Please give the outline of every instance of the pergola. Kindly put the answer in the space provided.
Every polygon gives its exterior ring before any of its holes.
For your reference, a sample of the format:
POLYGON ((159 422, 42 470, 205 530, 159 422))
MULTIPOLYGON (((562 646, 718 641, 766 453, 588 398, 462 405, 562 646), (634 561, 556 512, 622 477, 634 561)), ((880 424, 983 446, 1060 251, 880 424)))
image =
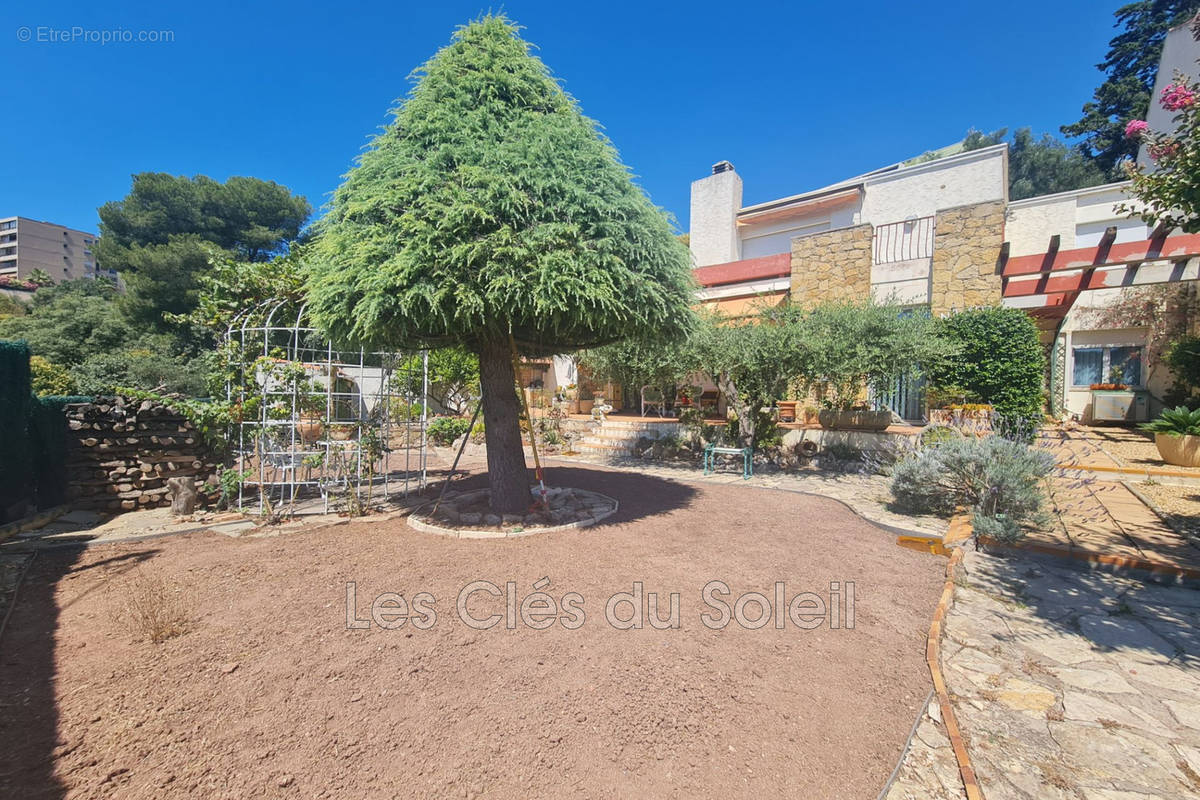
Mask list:
POLYGON ((1007 241, 1002 247, 999 260, 1004 305, 1024 309, 1036 318, 1058 321, 1065 317, 1083 291, 1195 280, 1200 277, 1200 234, 1168 235, 1168 231, 1159 228, 1148 239, 1131 242, 1116 243, 1117 227, 1107 228, 1099 243, 1091 247, 1059 250, 1059 235, 1051 237, 1047 252, 1009 258, 1007 241))

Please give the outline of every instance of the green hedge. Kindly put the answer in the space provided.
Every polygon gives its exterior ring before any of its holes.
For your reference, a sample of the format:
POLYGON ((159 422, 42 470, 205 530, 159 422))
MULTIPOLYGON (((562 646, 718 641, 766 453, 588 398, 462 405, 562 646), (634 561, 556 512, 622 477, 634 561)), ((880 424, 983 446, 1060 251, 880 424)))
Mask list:
POLYGON ((90 402, 88 397, 37 397, 31 392, 30 349, 24 341, 0 341, 0 524, 37 508, 46 508, 63 502, 66 484, 67 429, 63 408, 67 403, 90 402))
POLYGON ((928 377, 935 387, 956 387, 970 391, 1005 417, 1041 420, 1045 406, 1043 389, 1045 362, 1037 325, 1025 312, 1019 309, 992 307, 964 311, 948 316, 941 321, 941 334, 959 347, 959 353, 945 363, 928 369, 928 377))
POLYGON ((66 404, 91 402, 91 398, 79 396, 34 396, 31 402, 28 430, 31 450, 31 462, 37 507, 44 508, 64 503, 66 486, 67 430, 64 409, 66 404))
POLYGON ((31 402, 30 371, 30 349, 24 341, 0 341, 0 523, 10 521, 8 517, 19 517, 24 509, 18 507, 23 500, 28 501, 33 495, 31 468, 31 448, 28 431, 31 402))

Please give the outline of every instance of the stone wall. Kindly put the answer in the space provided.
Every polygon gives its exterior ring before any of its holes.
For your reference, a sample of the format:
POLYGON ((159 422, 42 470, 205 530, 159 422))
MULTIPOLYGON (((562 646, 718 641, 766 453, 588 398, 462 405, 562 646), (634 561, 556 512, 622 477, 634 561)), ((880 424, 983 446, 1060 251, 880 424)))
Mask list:
POLYGON ((936 214, 931 280, 931 311, 937 314, 974 307, 995 305, 1001 302, 1002 283, 998 271, 998 261, 1004 237, 1005 209, 1003 202, 994 201, 941 210, 936 214))
POLYGON ((149 400, 141 401, 118 397, 97 398, 91 403, 68 404, 64 410, 68 431, 67 480, 67 501, 75 507, 119 511, 170 505, 167 478, 193 476, 204 499, 214 500, 217 493, 215 483, 222 466, 208 451, 191 422, 161 403, 149 400))
POLYGON ((870 296, 873 226, 865 224, 795 238, 792 242, 791 269, 791 300, 801 305, 811 305, 825 301, 860 300, 870 296))

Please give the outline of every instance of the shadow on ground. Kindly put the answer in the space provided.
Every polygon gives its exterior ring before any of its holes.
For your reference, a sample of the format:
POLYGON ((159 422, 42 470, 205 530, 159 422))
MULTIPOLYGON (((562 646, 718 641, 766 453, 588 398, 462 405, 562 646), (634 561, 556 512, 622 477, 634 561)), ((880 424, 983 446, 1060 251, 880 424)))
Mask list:
MULTIPOLYGON (((578 467, 553 466, 545 468, 545 482, 548 487, 565 487, 585 489, 602 493, 618 500, 619 508, 616 514, 605 519, 602 524, 620 524, 654 517, 689 507, 696 495, 696 489, 683 483, 651 475, 578 467)), ((455 481, 452 486, 455 491, 467 491, 487 487, 487 472, 478 472, 455 481)))
MULTIPOLYGON (((1200 670, 1200 589, 1184 586, 1154 583, 1135 575, 1117 575, 1102 571, 1089 571, 1043 559, 1014 554, 997 559, 985 583, 976 586, 977 576, 971 576, 972 588, 981 589, 998 601, 1015 604, 1050 624, 1048 629, 1082 637, 1094 651, 1123 661, 1166 664, 1200 670)), ((1014 629, 1013 638, 1019 640, 1030 635, 1014 629)))
MULTIPOLYGON (((58 598, 59 584, 74 575, 100 568, 113 570, 113 576, 122 574, 150 558, 158 551, 154 549, 122 554, 81 566, 77 565, 85 548, 61 546, 25 554, 33 557, 6 619, 20 619, 20 624, 6 625, 0 632, 0 738, 5 744, 0 750, 0 797, 37 799, 65 797, 66 788, 53 770, 60 745, 58 738, 59 716, 56 701, 56 633, 62 612, 104 583, 87 583, 92 587, 75 596, 58 598)), ((22 552, 5 549, 5 557, 19 557, 22 552)))

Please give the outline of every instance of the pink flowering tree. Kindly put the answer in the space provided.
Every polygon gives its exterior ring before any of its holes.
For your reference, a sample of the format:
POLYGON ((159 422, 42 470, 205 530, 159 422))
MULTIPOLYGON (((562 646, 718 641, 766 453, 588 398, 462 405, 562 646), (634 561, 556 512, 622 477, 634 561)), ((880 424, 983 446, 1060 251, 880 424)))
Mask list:
MULTIPOLYGON (((1177 72, 1173 82, 1164 89, 1157 100, 1165 110, 1175 112, 1176 131, 1172 132, 1153 131, 1145 120, 1133 120, 1126 125, 1125 136, 1140 140, 1153 164, 1149 169, 1131 162, 1126 166, 1132 183, 1131 193, 1140 203, 1139 215, 1150 225, 1162 224, 1191 233, 1200 232, 1200 86, 1177 72)), ((1132 210, 1126 206, 1121 211, 1132 210)))

